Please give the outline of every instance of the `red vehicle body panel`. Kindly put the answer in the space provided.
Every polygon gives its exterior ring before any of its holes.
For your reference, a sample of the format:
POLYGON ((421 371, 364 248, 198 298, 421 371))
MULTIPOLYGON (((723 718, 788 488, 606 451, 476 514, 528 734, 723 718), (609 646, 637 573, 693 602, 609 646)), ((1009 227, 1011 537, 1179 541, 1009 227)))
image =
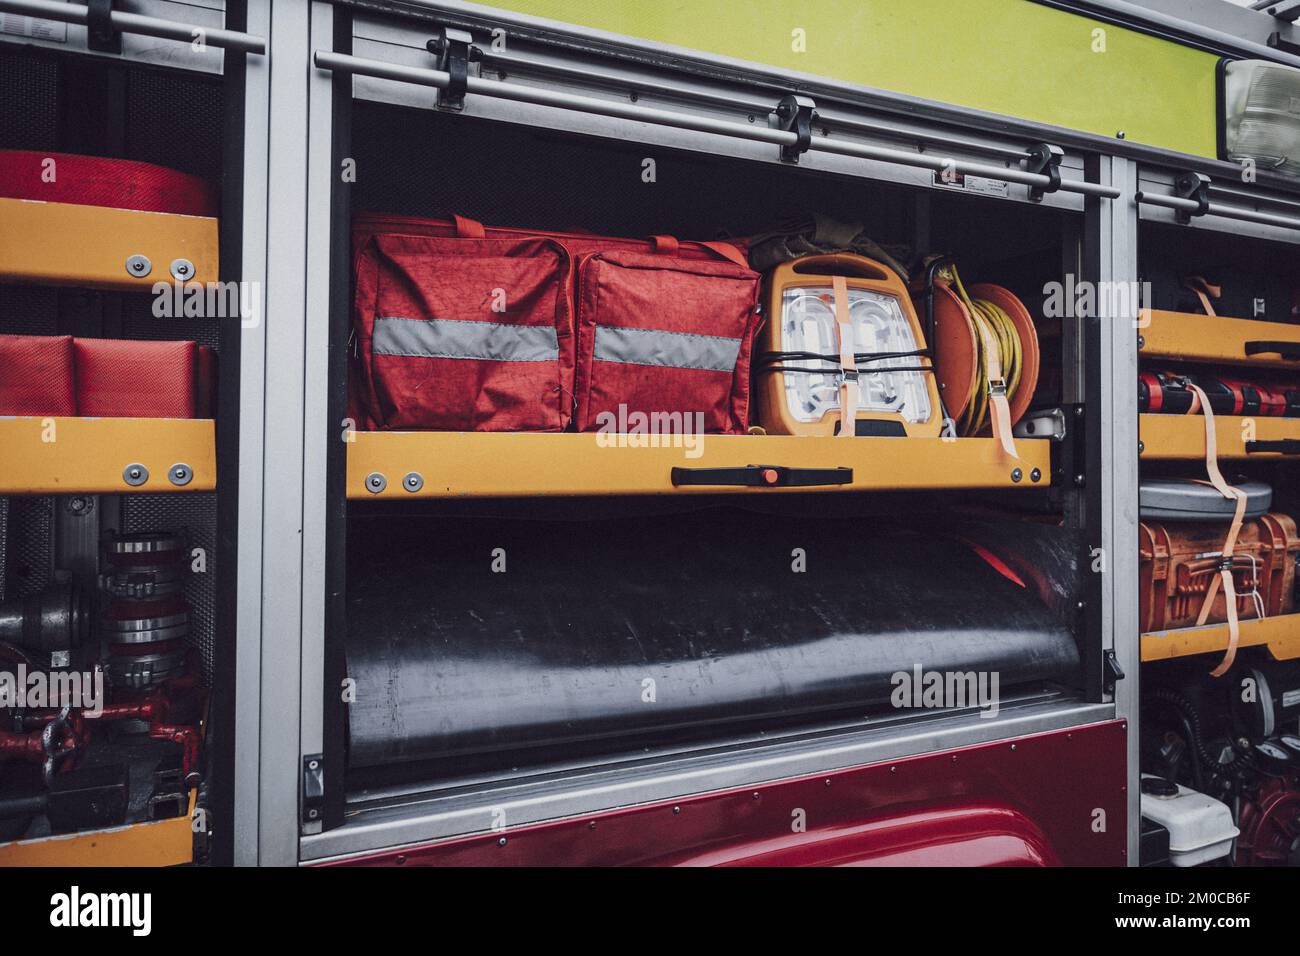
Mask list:
POLYGON ((943 866, 1052 865, 1124 865, 1126 861, 1126 722, 1117 720, 781 781, 513 828, 501 830, 328 862, 321 865, 405 866, 712 865, 806 866, 811 865, 943 866))

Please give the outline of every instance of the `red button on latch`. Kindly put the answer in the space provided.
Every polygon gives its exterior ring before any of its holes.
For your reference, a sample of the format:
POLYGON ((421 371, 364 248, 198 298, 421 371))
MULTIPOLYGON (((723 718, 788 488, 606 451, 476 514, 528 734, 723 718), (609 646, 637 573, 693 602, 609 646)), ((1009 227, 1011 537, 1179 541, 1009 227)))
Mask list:
POLYGON ((771 485, 777 484, 779 480, 779 474, 776 469, 768 468, 762 470, 762 477, 765 483, 771 485))

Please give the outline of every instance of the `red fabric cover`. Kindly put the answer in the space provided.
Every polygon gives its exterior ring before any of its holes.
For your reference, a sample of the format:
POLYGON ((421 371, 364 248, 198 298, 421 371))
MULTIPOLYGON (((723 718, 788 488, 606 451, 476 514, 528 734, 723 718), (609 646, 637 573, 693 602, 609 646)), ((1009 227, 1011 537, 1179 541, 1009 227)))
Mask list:
POLYGON ((195 418, 200 390, 197 345, 188 341, 147 341, 77 338, 73 343, 77 386, 79 415, 91 417, 195 418))
POLYGON ((357 272, 356 329, 368 406, 375 423, 386 428, 505 431, 560 431, 569 422, 573 356, 571 308, 567 293, 570 259, 560 244, 544 239, 459 239, 375 234, 367 241, 357 272), (558 361, 498 362, 471 359, 376 355, 371 351, 377 317, 450 320, 554 328, 559 349, 558 361))
POLYGON ((200 178, 152 164, 135 161, 42 151, 0 150, 0 197, 110 207, 146 211, 201 216, 217 216, 218 194, 211 184, 200 178), (54 181, 46 181, 52 171, 54 181))
POLYGON ((591 255, 580 261, 577 324, 578 353, 575 386, 578 431, 597 430, 602 411, 621 423, 630 413, 685 413, 687 427, 694 427, 694 413, 702 413, 705 433, 744 434, 748 421, 750 355, 758 322, 759 277, 755 272, 728 261, 694 261, 667 254, 613 253, 591 255), (739 339, 740 347, 734 371, 703 370, 594 360, 593 353, 597 325, 739 339))
POLYGON ((0 335, 0 416, 73 416, 77 414, 73 356, 73 339, 69 336, 0 335))
MULTIPOLYGON (((662 236, 644 239, 487 227, 458 215, 447 221, 361 213, 353 224, 355 357, 349 397, 350 413, 364 429, 555 431, 566 429, 581 397, 574 394, 580 351, 575 334, 575 288, 584 282, 577 263, 600 252, 598 285, 614 280, 620 294, 653 294, 655 310, 640 327, 687 331, 710 327, 709 334, 741 337, 731 316, 709 326, 707 319, 680 317, 678 325, 654 325, 665 303, 685 302, 690 310, 717 306, 719 293, 700 295, 700 277, 714 270, 727 292, 719 297, 731 310, 738 272, 748 273, 753 286, 750 324, 756 327, 758 276, 744 264, 744 245, 685 242, 662 236), (375 317, 403 315, 414 318, 466 319, 524 325, 554 324, 560 346, 559 364, 373 356, 371 347, 375 317), (654 276, 609 280, 611 268, 627 272, 638 267, 609 260, 614 253, 650 256, 657 252, 654 276), (495 288, 507 289, 507 313, 492 312, 486 296, 495 288), (683 282, 691 291, 681 295, 674 283, 683 282)), ((749 355, 754 327, 743 343, 737 373, 720 399, 718 373, 650 367, 624 378, 632 393, 620 399, 614 393, 618 378, 602 378, 596 401, 637 408, 655 388, 663 388, 677 410, 705 411, 709 430, 744 430, 747 411, 749 355), (702 385, 704 397, 682 397, 691 388, 702 385)), ((590 393, 590 336, 586 340, 587 367, 582 386, 590 393)), ((588 399, 586 407, 592 415, 601 410, 588 399)), ((625 311, 622 325, 635 321, 625 311)), ((592 311, 592 322, 607 309, 592 311)))

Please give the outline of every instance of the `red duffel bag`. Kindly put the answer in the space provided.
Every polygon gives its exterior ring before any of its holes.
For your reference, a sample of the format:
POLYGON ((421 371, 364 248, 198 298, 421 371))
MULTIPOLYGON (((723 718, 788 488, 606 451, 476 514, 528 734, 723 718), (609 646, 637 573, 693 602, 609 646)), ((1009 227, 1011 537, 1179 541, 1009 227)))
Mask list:
POLYGON ((631 412, 700 412, 706 432, 742 432, 747 421, 749 356, 757 323, 758 279, 737 247, 725 243, 680 243, 665 236, 647 240, 488 228, 460 216, 448 221, 362 215, 354 227, 356 371, 353 398, 362 428, 560 432, 576 415, 579 430, 601 428, 611 414, 622 423, 631 412))

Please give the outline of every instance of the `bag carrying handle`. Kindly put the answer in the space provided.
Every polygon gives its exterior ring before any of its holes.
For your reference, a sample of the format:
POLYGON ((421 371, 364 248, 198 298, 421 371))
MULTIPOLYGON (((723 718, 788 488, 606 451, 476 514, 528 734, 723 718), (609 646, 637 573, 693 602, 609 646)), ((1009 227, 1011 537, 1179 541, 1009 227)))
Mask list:
MULTIPOLYGON (((749 271, 750 266, 746 257, 736 246, 725 242, 698 242, 693 244, 709 250, 715 254, 749 271)), ((680 250, 680 241, 674 237, 667 235, 651 235, 648 240, 654 245, 654 254, 677 255, 680 250)))
MULTIPOLYGON (((748 270, 750 266, 744 254, 733 244, 722 242, 700 242, 696 244, 733 263, 748 270)), ((465 217, 453 214, 452 218, 457 238, 470 239, 485 239, 485 228, 481 222, 465 217)), ((677 255, 680 249, 680 242, 674 237, 666 235, 653 235, 648 238, 653 243, 655 254, 677 255)))
POLYGON ((453 214, 452 218, 457 238, 476 239, 481 239, 485 237, 485 229, 481 222, 458 215, 453 214))

